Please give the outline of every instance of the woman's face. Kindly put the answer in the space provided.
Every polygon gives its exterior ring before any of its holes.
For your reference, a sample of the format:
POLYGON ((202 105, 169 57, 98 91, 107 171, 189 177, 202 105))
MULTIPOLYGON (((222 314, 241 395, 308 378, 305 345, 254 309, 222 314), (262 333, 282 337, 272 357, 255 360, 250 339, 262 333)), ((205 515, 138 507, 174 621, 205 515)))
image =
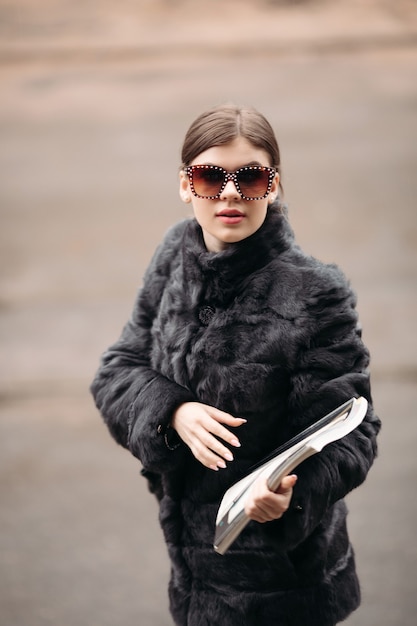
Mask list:
MULTIPOLYGON (((205 243, 208 250, 214 252, 218 252, 224 249, 228 244, 241 241, 256 232, 264 222, 267 212, 267 207, 277 196, 279 181, 279 175, 275 174, 268 196, 259 200, 244 200, 240 195, 233 181, 229 179, 219 198, 213 199, 199 198, 193 195, 189 179, 185 171, 180 172, 180 195, 183 201, 192 203, 195 218, 202 228, 205 243)), ((214 165, 219 166, 229 172, 234 172, 241 167, 252 165, 271 166, 269 155, 265 150, 256 147, 243 137, 240 136, 228 144, 212 147, 198 155, 189 165, 214 165)))

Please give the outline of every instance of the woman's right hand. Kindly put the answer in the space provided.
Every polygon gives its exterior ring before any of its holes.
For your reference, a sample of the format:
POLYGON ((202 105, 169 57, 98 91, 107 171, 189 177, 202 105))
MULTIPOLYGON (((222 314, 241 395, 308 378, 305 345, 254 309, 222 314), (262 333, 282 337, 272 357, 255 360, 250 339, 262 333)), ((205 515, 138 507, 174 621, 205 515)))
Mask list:
POLYGON ((170 425, 191 450, 195 458, 205 466, 216 471, 220 468, 226 468, 226 461, 233 461, 233 456, 230 451, 218 438, 235 447, 241 447, 237 436, 222 425, 237 427, 247 422, 245 419, 235 417, 211 406, 196 402, 186 402, 178 407, 175 411, 170 425))

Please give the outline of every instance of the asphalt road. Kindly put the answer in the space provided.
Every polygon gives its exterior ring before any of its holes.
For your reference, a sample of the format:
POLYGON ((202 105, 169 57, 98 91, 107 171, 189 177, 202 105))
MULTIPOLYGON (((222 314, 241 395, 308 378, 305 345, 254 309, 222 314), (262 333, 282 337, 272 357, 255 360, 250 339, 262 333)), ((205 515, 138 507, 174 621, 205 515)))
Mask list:
MULTIPOLYGON (((87 391, 101 353, 118 335, 129 314, 143 272, 157 243, 170 224, 187 214, 177 195, 177 178, 180 144, 190 121, 204 108, 228 100, 252 104, 265 113, 276 130, 282 153, 284 188, 298 242, 312 255, 341 265, 357 292, 365 341, 371 350, 374 404, 383 421, 378 459, 366 483, 349 497, 350 527, 363 588, 363 605, 345 624, 349 626, 415 626, 417 611, 416 483, 417 471, 417 336, 415 331, 417 307, 417 117, 417 47, 412 22, 370 20, 355 32, 335 33, 331 21, 320 20, 320 36, 306 38, 306 14, 270 11, 246 22, 248 37, 234 28, 228 38, 227 22, 202 34, 203 44, 199 49, 192 24, 170 7, 171 27, 154 12, 143 27, 143 46, 122 49, 120 32, 106 30, 110 22, 91 14, 74 41, 66 21, 61 19, 64 45, 45 35, 40 46, 34 26, 0 48, 0 179, 1 225, 0 240, 0 495, 0 626, 132 626, 170 626, 166 595, 168 567, 155 504, 139 474, 139 463, 111 441, 87 391), (90 28, 96 48, 79 45, 80 36, 85 43, 90 28), (276 37, 282 23, 286 25, 283 38, 276 37), (175 39, 175 17, 182 37, 175 39), (262 26, 268 43, 263 46, 262 26)), ((125 25, 126 38, 131 41, 132 31, 125 25)))

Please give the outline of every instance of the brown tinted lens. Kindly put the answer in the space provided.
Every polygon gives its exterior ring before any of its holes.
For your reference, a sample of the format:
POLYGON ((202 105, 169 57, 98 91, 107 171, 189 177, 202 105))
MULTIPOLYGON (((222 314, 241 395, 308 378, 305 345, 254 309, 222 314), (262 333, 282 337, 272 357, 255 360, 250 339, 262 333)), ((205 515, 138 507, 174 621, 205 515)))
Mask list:
POLYGON ((247 168, 240 170, 236 173, 238 184, 242 194, 246 197, 261 197, 265 196, 268 190, 270 173, 267 169, 259 168, 247 168))
POLYGON ((213 167, 204 167, 202 168, 196 168, 192 170, 192 181, 196 194, 202 196, 218 196, 225 179, 225 174, 222 169, 213 167))

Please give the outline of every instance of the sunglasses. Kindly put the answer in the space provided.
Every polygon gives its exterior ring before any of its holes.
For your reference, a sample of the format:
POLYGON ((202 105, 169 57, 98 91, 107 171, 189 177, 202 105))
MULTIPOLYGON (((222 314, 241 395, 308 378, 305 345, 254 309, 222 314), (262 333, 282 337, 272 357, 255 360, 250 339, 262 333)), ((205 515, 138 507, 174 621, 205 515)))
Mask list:
POLYGON ((195 165, 184 168, 189 180, 191 190, 194 195, 199 198, 210 199, 218 199, 230 179, 233 181, 240 196, 247 201, 263 199, 269 194, 276 171, 274 168, 261 166, 245 166, 238 169, 234 172, 229 173, 224 168, 214 165, 195 165))

